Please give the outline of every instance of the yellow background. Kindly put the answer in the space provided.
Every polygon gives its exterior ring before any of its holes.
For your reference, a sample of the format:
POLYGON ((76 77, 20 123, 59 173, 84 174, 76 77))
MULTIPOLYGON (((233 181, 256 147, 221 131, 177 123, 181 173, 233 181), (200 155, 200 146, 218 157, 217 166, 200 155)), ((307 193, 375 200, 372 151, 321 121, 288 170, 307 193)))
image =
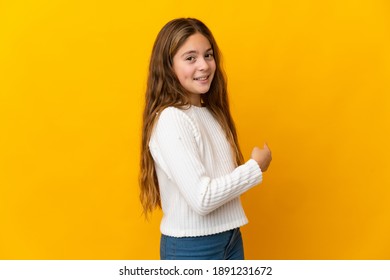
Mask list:
POLYGON ((242 148, 247 159, 253 146, 268 142, 273 152, 274 160, 261 185, 245 194, 242 198, 250 223, 242 229, 247 259, 390 259, 390 139, 389 132, 390 110, 390 6, 388 1, 372 0, 289 1, 285 0, 195 2, 191 1, 150 1, 2 0, 0 7, 0 259, 159 259, 159 222, 161 214, 158 210, 147 223, 141 215, 137 182, 141 117, 149 56, 156 34, 166 22, 177 17, 197 17, 206 23, 213 32, 224 56, 224 66, 227 73, 233 115, 236 121, 242 148))

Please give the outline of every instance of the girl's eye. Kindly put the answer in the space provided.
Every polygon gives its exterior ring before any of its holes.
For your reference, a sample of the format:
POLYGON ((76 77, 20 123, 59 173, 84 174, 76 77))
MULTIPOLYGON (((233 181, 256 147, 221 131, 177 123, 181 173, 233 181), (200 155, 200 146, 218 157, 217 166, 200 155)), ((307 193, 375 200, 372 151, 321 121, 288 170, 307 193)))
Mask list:
POLYGON ((211 53, 209 53, 205 55, 206 58, 211 59, 213 58, 213 54, 211 53))
POLYGON ((186 58, 186 60, 191 62, 195 60, 195 57, 191 56, 190 56, 186 58))

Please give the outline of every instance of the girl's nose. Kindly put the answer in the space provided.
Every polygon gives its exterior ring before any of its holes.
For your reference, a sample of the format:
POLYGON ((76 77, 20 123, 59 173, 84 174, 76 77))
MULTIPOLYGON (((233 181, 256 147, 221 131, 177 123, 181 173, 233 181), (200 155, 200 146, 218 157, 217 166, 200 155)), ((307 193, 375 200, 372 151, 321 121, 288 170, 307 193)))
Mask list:
POLYGON ((198 60, 199 64, 198 66, 200 71, 207 70, 209 67, 209 65, 207 61, 203 58, 198 60))

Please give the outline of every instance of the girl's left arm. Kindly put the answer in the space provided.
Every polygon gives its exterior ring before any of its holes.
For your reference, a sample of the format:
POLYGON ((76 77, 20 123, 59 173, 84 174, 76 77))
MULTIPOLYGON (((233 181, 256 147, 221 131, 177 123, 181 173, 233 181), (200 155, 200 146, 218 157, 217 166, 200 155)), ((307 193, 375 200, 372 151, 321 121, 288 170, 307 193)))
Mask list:
MULTIPOLYGON (((181 194, 193 210, 201 215, 206 215, 218 208, 227 202, 237 197, 262 181, 262 173, 256 161, 252 159, 234 169, 231 173, 225 175, 217 178, 211 178, 202 161, 199 154, 199 148, 195 139, 197 131, 188 116, 179 110, 174 108, 168 108, 161 113, 155 128, 154 135, 150 144, 151 152, 156 163, 163 170, 166 175, 167 180, 172 180, 178 188, 181 194)), ((166 182, 158 182, 163 185, 166 182)))

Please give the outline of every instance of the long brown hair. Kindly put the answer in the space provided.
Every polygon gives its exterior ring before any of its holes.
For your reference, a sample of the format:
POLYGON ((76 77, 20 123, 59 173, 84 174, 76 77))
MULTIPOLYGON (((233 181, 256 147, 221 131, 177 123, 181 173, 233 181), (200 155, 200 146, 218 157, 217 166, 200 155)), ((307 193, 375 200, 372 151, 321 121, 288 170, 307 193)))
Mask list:
POLYGON ((190 36, 196 33, 200 33, 208 39, 213 50, 216 67, 214 77, 208 92, 202 95, 202 102, 209 110, 217 120, 226 134, 227 140, 231 145, 236 165, 243 164, 243 157, 238 144, 237 135, 234 123, 230 113, 227 92, 227 88, 225 76, 221 66, 221 55, 216 42, 211 32, 204 23, 196 19, 190 18, 179 18, 171 21, 166 24, 159 33, 154 44, 150 60, 145 102, 145 107, 143 116, 141 156, 140 177, 140 185, 141 189, 140 198, 143 208, 144 213, 146 217, 157 207, 161 208, 160 193, 153 159, 149 150, 149 143, 154 125, 158 117, 158 113, 170 106, 178 107, 182 108, 190 105, 188 97, 185 90, 181 85, 173 69, 173 58, 178 50, 190 36))

